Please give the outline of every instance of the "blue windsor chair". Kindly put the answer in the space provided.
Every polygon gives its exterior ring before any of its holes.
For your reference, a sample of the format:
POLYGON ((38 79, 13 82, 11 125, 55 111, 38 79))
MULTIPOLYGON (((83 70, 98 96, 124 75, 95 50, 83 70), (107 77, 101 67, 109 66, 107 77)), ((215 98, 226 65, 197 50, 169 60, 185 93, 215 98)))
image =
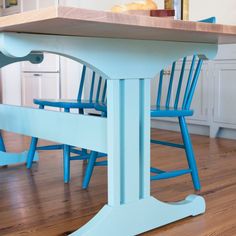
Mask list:
MULTIPOLYGON (((151 167, 151 174, 152 172, 151 180, 158 180, 172 178, 182 175, 191 173, 194 186, 196 190, 200 190, 201 187, 197 169, 197 167, 190 138, 188 131, 186 122, 185 117, 193 115, 193 110, 190 110, 190 106, 201 70, 203 60, 199 59, 196 67, 197 56, 193 56, 191 62, 190 69, 188 75, 185 89, 183 89, 184 75, 185 73, 187 57, 183 57, 181 68, 181 72, 177 82, 177 88, 173 106, 171 103, 172 94, 174 93, 173 84, 176 78, 175 74, 176 70, 176 61, 172 65, 171 72, 169 78, 165 77, 165 81, 168 80, 166 99, 163 104, 163 97, 164 89, 163 82, 165 70, 161 70, 158 83, 156 104, 151 106, 151 118, 170 117, 177 117, 179 121, 180 128, 183 141, 183 144, 179 144, 156 140, 151 140, 151 143, 156 144, 164 145, 172 147, 184 149, 185 150, 189 167, 188 169, 171 171, 167 172, 153 167, 151 167), (184 93, 182 105, 180 105, 181 95, 183 91, 184 93)), ((103 116, 106 116, 107 110, 106 103, 97 103, 94 108, 102 112, 103 116)), ((96 157, 94 153, 90 158, 88 166, 96 165, 96 157)))
MULTIPOLYGON (((59 108, 64 110, 64 112, 69 112, 73 109, 78 109, 79 114, 84 114, 85 109, 94 109, 95 104, 100 101, 105 103, 107 86, 106 83, 100 75, 99 78, 94 71, 92 73, 92 78, 90 81, 87 74, 88 69, 84 64, 82 71, 82 73, 78 92, 77 99, 72 100, 62 99, 34 99, 34 103, 38 105, 40 110, 46 107, 52 107, 59 108), (90 90, 88 99, 83 99, 83 95, 85 88, 85 83, 88 79, 90 83, 90 90), (97 84, 97 89, 95 89, 95 84, 98 77, 97 84)), ((37 147, 38 139, 37 137, 32 137, 27 159, 27 167, 29 170, 32 166, 34 157, 36 150, 58 150, 63 149, 64 182, 67 183, 70 181, 70 161, 75 160, 88 160, 90 156, 94 152, 88 153, 86 149, 79 150, 75 148, 68 145, 63 144, 51 145, 37 147), (76 156, 71 156, 71 153, 76 154, 76 156)), ((101 157, 105 155, 99 153, 97 157, 101 157)))
MULTIPOLYGON (((186 67, 187 57, 184 57, 182 61, 181 72, 178 80, 178 84, 175 96, 174 104, 171 107, 171 96, 173 92, 173 84, 175 77, 176 62, 173 63, 169 79, 169 83, 167 92, 166 97, 166 101, 162 104, 163 94, 163 87, 164 69, 160 73, 159 82, 157 91, 157 95, 156 104, 151 107, 151 118, 160 117, 173 117, 178 118, 181 133, 183 141, 183 144, 179 144, 173 143, 157 140, 151 140, 151 143, 163 145, 178 148, 184 149, 185 151, 188 163, 188 169, 171 171, 167 172, 153 167, 151 167, 151 174, 152 172, 151 180, 157 180, 173 178, 179 176, 186 174, 191 174, 194 187, 196 190, 200 190, 201 188, 200 182, 198 174, 197 165, 195 159, 192 145, 185 118, 193 115, 193 110, 190 110, 190 108, 201 70, 203 64, 203 60, 194 55, 191 60, 191 64, 188 76, 184 76, 186 72, 186 67), (183 90, 183 85, 184 77, 186 77, 186 85, 183 90), (182 105, 180 104, 181 96, 183 93, 182 105)), ((98 153, 93 152, 89 160, 86 172, 86 178, 84 178, 83 187, 87 189, 93 170, 94 166, 101 166, 106 165, 106 162, 97 162, 98 153)), ((95 104, 95 109, 102 112, 102 116, 106 118, 107 112, 107 106, 105 102, 95 104)), ((213 17, 199 21, 205 23, 216 23, 216 18, 214 17, 213 17)))

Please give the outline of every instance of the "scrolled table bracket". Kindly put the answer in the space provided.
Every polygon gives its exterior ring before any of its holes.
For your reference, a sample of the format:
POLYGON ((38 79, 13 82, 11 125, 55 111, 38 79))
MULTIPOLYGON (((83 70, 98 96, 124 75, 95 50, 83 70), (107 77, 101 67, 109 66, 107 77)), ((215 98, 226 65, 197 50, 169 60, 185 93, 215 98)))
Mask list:
MULTIPOLYGON (((6 152, 6 149, 0 132, 0 166, 5 166, 13 164, 25 163, 26 161, 27 155, 27 151, 20 153, 12 153, 6 152)), ((37 64, 42 62, 43 60, 43 54, 41 53, 31 53, 23 57, 11 57, 7 56, 1 52, 0 53, 0 68, 1 68, 10 64, 16 63, 17 62, 28 61, 32 63, 33 64, 37 64)), ((38 161, 39 157, 37 151, 35 155, 34 161, 38 161)))

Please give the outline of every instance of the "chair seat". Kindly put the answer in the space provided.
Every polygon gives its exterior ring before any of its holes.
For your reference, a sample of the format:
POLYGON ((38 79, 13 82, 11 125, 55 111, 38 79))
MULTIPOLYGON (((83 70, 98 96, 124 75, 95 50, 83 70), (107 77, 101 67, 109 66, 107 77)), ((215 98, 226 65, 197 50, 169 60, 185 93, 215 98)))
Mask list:
POLYGON ((79 101, 75 99, 34 99, 34 104, 45 106, 61 108, 78 108, 78 109, 82 108, 86 109, 90 109, 94 108, 96 101, 86 100, 81 100, 79 101))
POLYGON ((105 103, 96 103, 94 107, 96 110, 106 113, 107 111, 107 104, 105 103))
MULTIPOLYGON (((192 116, 194 112, 192 111, 194 110, 187 110, 179 108, 175 109, 176 108, 169 108, 163 107, 151 106, 151 117, 171 117, 188 116, 192 116)), ((95 107, 96 110, 103 112, 107 112, 107 107, 106 103, 96 103, 94 107, 95 107)))
POLYGON ((168 107, 170 108, 164 107, 159 107, 154 105, 152 106, 151 107, 151 117, 173 117, 188 116, 192 116, 194 112, 193 110, 184 109, 180 108, 176 108, 168 107))

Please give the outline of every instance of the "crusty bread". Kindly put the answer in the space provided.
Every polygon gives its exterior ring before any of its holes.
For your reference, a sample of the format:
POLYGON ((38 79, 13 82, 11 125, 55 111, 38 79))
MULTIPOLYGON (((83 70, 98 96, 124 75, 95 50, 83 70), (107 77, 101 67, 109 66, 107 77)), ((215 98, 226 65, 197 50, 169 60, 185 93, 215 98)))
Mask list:
POLYGON ((123 12, 131 10, 157 10, 157 4, 152 0, 144 0, 146 1, 135 2, 123 5, 118 5, 114 6, 111 10, 113 12, 120 13, 118 12, 123 12))

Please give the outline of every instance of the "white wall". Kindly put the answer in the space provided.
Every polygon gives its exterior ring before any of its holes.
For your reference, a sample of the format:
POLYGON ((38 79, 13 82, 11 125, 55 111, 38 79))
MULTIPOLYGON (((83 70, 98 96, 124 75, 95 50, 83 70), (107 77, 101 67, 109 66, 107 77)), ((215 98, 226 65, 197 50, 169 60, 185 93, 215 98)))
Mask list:
MULTIPOLYGON (((236 9, 236 0, 223 0, 225 1, 217 0, 190 0, 190 19, 195 21, 196 20, 207 18, 211 16, 217 16, 217 22, 224 24, 236 24, 236 19, 235 15, 236 9)), ((59 0, 62 5, 78 6, 82 8, 86 8, 98 10, 110 10, 113 5, 118 4, 122 4, 134 1, 136 0, 99 0, 101 1, 95 0, 59 0)), ((164 7, 164 0, 156 0, 157 5, 160 9, 164 7)))
POLYGON ((206 18, 210 16, 216 16, 217 20, 217 23, 226 24, 236 24, 236 0, 223 0, 225 1, 219 0, 190 0, 190 20, 197 20, 206 18))

